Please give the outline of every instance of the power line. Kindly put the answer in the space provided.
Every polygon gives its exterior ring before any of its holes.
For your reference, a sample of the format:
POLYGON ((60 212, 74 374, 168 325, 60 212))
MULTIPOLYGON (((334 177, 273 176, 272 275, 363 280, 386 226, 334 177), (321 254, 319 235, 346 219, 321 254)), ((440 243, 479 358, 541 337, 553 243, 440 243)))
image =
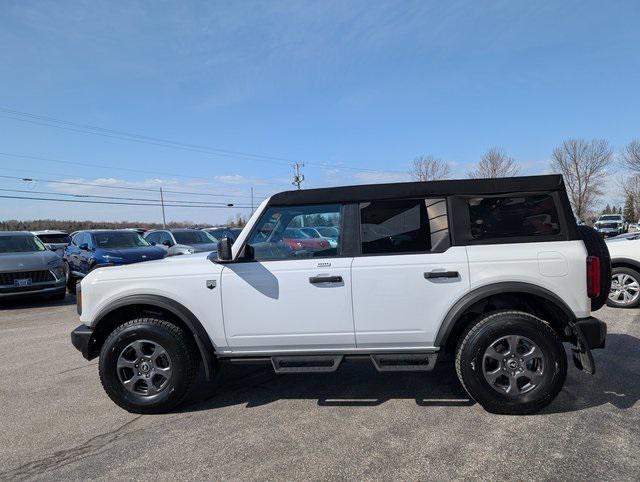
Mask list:
MULTIPOLYGON (((142 201, 157 202, 159 199, 147 198, 123 197, 115 196, 92 195, 84 194, 61 193, 48 191, 41 191, 18 189, 14 189, 0 188, 0 191, 7 192, 27 193, 49 195, 87 198, 119 200, 134 201, 142 201)), ((172 203, 177 203, 194 205, 194 207, 203 206, 212 206, 227 205, 230 203, 219 203, 195 201, 177 200, 165 200, 165 202, 172 203)))
MULTIPOLYGON (((0 178, 19 180, 28 182, 33 181, 60 184, 100 188, 122 190, 141 191, 157 193, 158 189, 138 187, 110 185, 106 185, 86 182, 57 180, 38 178, 0 175, 0 178)), ((250 197, 249 195, 235 194, 205 193, 162 189, 166 193, 179 194, 197 196, 225 197, 230 198, 239 198, 250 197)))
MULTIPOLYGON (((139 203, 127 202, 105 201, 80 200, 76 199, 69 199, 47 198, 38 197, 18 196, 0 195, 0 198, 45 201, 76 203, 96 204, 117 205, 146 206, 150 206, 154 207, 161 206, 160 202, 152 203, 139 203)), ((175 204, 173 205, 165 204, 165 207, 197 208, 212 208, 217 209, 240 208, 250 208, 250 206, 240 206, 236 205, 224 206, 198 206, 175 204)))
MULTIPOLYGON (((78 123, 3 107, 0 107, 0 112, 6 113, 1 117, 28 123, 88 134, 170 148, 210 154, 221 157, 228 157, 233 156, 252 161, 285 164, 290 164, 295 161, 288 158, 257 154, 188 143, 162 138, 143 135, 86 124, 78 123)), ((381 170, 353 167, 332 163, 311 161, 306 164, 317 167, 340 169, 353 171, 379 173, 405 172, 396 170, 381 170)))

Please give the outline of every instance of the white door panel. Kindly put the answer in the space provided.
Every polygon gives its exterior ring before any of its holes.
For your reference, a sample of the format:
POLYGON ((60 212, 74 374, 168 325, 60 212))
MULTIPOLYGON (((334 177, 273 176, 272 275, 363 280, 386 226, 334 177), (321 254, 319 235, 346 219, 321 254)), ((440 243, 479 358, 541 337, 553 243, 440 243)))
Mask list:
POLYGON ((351 294, 351 283, 350 266, 353 258, 332 258, 328 259, 309 259, 235 263, 225 266, 222 275, 223 318, 228 345, 234 350, 305 348, 350 348, 355 347, 351 294), (341 277, 342 281, 311 283, 310 277, 341 277))
POLYGON ((366 256, 355 258, 352 267, 354 318, 357 347, 420 346, 428 346, 432 345, 443 318, 451 307, 469 288, 469 271, 465 247, 452 247, 442 253, 409 254, 374 256, 366 256), (457 272, 459 276, 448 278, 439 278, 426 279, 425 274, 433 271, 442 272, 457 272))

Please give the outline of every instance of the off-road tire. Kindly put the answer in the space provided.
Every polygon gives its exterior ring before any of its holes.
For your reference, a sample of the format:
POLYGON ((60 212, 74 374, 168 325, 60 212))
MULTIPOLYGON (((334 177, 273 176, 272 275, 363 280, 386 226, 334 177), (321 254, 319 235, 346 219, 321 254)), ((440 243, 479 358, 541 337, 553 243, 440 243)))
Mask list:
POLYGON ((198 362, 196 355, 196 348, 190 336, 181 328, 166 320, 155 318, 139 318, 127 322, 119 326, 107 337, 100 351, 99 364, 99 376, 104 389, 108 395, 115 403, 129 412, 150 414, 168 412, 182 402, 188 393, 196 377, 198 362), (148 340, 162 346, 170 357, 172 374, 167 386, 157 394, 150 397, 133 393, 125 388, 118 375, 117 368, 118 359, 126 346, 137 340, 148 340))
POLYGON ((557 396, 564 384, 567 371, 567 362, 565 350, 556 332, 544 321, 526 312, 514 311, 504 311, 487 315, 468 329, 461 337, 456 350, 455 364, 459 380, 470 396, 488 411, 496 414, 519 415, 535 413, 545 407, 557 396), (501 393, 489 385, 483 374, 484 354, 493 341, 507 335, 523 336, 533 341, 543 353, 545 366, 541 383, 530 391, 513 398, 501 393))
MULTIPOLYGON (((622 267, 616 267, 612 269, 612 277, 618 274, 626 274, 632 277, 636 281, 640 282, 640 273, 637 271, 630 268, 622 267)), ((636 308, 640 303, 640 296, 632 302, 626 304, 614 301, 607 297, 606 304, 611 307, 618 308, 636 308)))
POLYGON ((611 280, 611 261, 609 251, 607 245, 602 237, 596 230, 589 226, 583 225, 578 225, 578 230, 587 250, 589 256, 597 256, 600 260, 600 274, 601 290, 599 296, 591 299, 591 310, 595 311, 601 308, 607 302, 610 290, 611 280))

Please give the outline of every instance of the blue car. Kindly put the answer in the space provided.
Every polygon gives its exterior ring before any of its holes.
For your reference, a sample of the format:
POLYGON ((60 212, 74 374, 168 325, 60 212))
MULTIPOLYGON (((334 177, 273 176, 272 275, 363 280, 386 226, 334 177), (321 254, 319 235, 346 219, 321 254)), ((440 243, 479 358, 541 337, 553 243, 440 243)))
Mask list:
POLYGON ((65 270, 67 285, 70 289, 74 289, 77 279, 83 277, 96 267, 129 264, 144 261, 160 259, 164 258, 166 254, 165 250, 151 245, 135 231, 129 230, 88 230, 72 233, 71 242, 65 249, 64 254, 65 270))

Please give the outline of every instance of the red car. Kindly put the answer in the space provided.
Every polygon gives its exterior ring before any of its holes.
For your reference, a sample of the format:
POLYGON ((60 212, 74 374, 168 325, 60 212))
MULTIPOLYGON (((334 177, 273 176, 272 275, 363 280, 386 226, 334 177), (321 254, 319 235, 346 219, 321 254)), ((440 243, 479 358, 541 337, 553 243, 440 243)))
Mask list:
POLYGON ((322 250, 330 248, 328 241, 325 239, 317 238, 313 238, 307 234, 298 229, 289 228, 284 230, 283 237, 283 241, 294 250, 300 250, 304 249, 313 250, 322 250))

